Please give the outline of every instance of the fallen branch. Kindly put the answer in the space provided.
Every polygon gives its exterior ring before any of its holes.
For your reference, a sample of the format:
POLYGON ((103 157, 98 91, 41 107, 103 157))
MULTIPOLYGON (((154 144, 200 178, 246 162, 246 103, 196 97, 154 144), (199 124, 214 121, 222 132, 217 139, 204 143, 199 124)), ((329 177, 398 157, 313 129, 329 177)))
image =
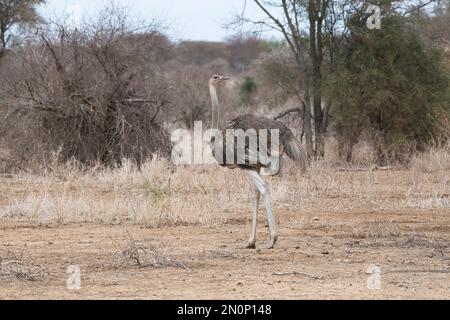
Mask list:
POLYGON ((22 262, 21 261, 13 260, 14 261, 2 262, 0 265, 2 266, 6 266, 12 264, 22 264, 22 262))
POLYGON ((385 272, 386 274, 391 273, 441 273, 445 274, 450 273, 450 270, 430 270, 432 269, 427 270, 423 270, 405 269, 400 269, 396 270, 389 270, 385 272))
POLYGON ((373 169, 371 168, 338 168, 337 171, 340 172, 360 172, 373 171, 373 169))
POLYGON ((320 280, 324 278, 322 276, 318 276, 302 272, 298 272, 294 271, 295 272, 277 272, 273 273, 273 275, 278 276, 298 275, 300 275, 310 277, 314 279, 316 279, 320 280))
POLYGON ((278 120, 288 115, 288 114, 295 113, 301 113, 304 111, 300 108, 291 108, 293 109, 289 109, 281 113, 274 117, 274 120, 278 120))
POLYGON ((357 172, 376 171, 387 171, 394 170, 395 168, 390 166, 387 166, 383 167, 379 167, 361 168, 338 168, 337 171, 342 172, 357 172))

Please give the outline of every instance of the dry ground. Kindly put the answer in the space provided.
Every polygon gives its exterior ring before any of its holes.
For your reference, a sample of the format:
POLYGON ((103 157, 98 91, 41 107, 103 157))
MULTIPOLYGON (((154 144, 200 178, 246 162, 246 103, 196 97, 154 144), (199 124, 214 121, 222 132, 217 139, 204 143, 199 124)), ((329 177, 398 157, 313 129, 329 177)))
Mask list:
POLYGON ((170 168, 162 161, 153 161, 139 172, 130 166, 108 172, 102 171, 79 173, 67 168, 39 177, 25 175, 2 178, 0 182, 0 299, 98 299, 287 299, 428 298, 450 298, 450 171, 444 166, 422 168, 423 160, 406 170, 358 170, 342 171, 324 164, 314 164, 305 176, 300 175, 291 167, 280 178, 270 178, 274 210, 279 224, 280 241, 274 250, 265 249, 267 234, 262 207, 260 217, 258 250, 244 249, 250 226, 249 184, 239 172, 203 168, 170 168), (81 270, 81 289, 73 291, 66 289, 69 265, 79 265, 81 270), (374 265, 381 269, 381 290, 371 290, 367 288, 368 268, 374 265))

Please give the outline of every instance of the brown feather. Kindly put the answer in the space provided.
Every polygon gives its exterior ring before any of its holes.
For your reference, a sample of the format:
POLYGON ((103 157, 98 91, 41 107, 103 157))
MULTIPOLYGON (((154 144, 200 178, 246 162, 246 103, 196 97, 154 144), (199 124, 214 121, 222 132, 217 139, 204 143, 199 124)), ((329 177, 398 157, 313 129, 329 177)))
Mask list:
MULTIPOLYGON (((253 128, 257 133, 260 130, 264 129, 268 130, 267 149, 271 151, 271 141, 270 130, 278 129, 280 134, 279 139, 280 147, 278 153, 280 157, 285 153, 292 159, 301 163, 304 170, 306 163, 306 157, 300 142, 295 137, 290 129, 284 124, 282 122, 262 117, 258 117, 250 114, 246 114, 238 117, 230 121, 222 132, 222 136, 224 140, 223 159, 226 159, 226 145, 232 143, 235 150, 235 158, 233 164, 222 164, 223 166, 234 169, 233 168, 253 169, 259 172, 261 168, 269 166, 258 160, 257 164, 250 164, 249 162, 245 162, 245 164, 238 164, 236 139, 232 142, 227 141, 226 136, 226 130, 232 129, 235 130, 242 129, 244 132, 253 128)), ((248 152, 249 146, 247 141, 245 148, 248 152)), ((260 151, 259 136, 258 137, 258 151, 260 151)))

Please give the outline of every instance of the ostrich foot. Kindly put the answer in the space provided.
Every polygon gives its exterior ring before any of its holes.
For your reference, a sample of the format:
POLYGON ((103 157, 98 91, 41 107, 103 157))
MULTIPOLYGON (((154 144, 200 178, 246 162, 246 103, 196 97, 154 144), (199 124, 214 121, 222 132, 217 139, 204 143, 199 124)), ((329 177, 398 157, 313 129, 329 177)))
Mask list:
POLYGON ((268 249, 274 249, 276 243, 278 239, 278 237, 279 236, 275 235, 271 237, 269 241, 269 244, 268 249))
POLYGON ((250 240, 247 245, 246 248, 247 249, 256 249, 256 241, 250 240))

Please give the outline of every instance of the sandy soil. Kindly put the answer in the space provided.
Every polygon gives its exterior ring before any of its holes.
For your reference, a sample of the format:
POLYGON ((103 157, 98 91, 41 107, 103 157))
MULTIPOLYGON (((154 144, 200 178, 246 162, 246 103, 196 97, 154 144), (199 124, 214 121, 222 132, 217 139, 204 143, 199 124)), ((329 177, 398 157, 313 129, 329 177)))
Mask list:
POLYGON ((244 249, 250 225, 249 213, 244 210, 236 215, 242 218, 231 220, 221 227, 185 226, 175 225, 157 228, 149 228, 133 225, 70 224, 49 226, 23 223, 0 222, 0 251, 3 273, 0 277, 0 299, 238 299, 381 299, 450 298, 450 222, 448 209, 428 210, 415 209, 400 211, 361 209, 345 212, 300 212, 284 207, 276 206, 280 237, 278 245, 274 250, 264 249, 267 233, 262 215, 259 227, 259 250, 244 249), (66 284, 69 276, 66 272, 69 265, 79 265, 81 270, 81 290, 68 290, 66 284), (381 290, 368 289, 367 282, 371 275, 367 269, 376 264, 381 270, 381 290), (132 245, 142 249, 140 258, 145 265, 141 267, 125 254, 132 245))

